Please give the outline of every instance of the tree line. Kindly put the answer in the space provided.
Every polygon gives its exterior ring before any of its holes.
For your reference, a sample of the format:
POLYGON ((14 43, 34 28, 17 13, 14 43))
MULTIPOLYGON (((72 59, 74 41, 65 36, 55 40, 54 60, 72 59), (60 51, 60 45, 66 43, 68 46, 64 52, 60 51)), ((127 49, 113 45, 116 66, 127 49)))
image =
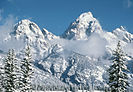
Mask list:
POLYGON ((24 57, 21 61, 20 59, 20 65, 18 62, 19 60, 16 58, 15 51, 12 49, 9 50, 7 55, 3 60, 4 66, 1 66, 0 69, 1 67, 0 72, 0 78, 1 76, 0 81, 0 91, 5 92, 17 92, 15 91, 22 92, 32 92, 31 80, 31 76, 33 72, 32 68, 32 64, 31 64, 32 62, 31 57, 30 48, 31 47, 27 46, 24 53, 25 53, 24 57))

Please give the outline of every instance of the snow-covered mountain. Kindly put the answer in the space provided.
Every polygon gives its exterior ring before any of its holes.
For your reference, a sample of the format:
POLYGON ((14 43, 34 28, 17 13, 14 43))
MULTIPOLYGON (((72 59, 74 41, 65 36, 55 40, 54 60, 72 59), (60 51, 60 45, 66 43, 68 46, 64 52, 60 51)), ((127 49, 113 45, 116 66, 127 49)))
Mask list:
POLYGON ((76 40, 84 40, 88 38, 93 32, 98 33, 100 33, 102 30, 102 28, 97 19, 93 17, 92 13, 90 12, 86 12, 88 13, 84 13, 82 14, 72 23, 71 24, 68 28, 63 34, 62 37, 66 39, 70 39, 69 40, 71 39, 76 40))
MULTIPOLYGON (((33 84, 38 83, 38 85, 47 85, 51 86, 53 85, 57 86, 61 85, 65 85, 65 86, 73 84, 74 85, 92 85, 92 84, 97 88, 105 88, 103 87, 107 85, 107 73, 106 71, 109 66, 111 63, 112 53, 113 51, 116 47, 117 42, 120 40, 123 47, 123 48, 128 56, 127 57, 127 61, 128 59, 127 65, 129 69, 130 70, 129 75, 133 74, 132 69, 133 62, 132 57, 133 59, 133 54, 131 54, 133 50, 133 34, 129 33, 124 27, 116 28, 114 31, 110 32, 104 32, 99 22, 96 18, 94 18, 91 12, 81 14, 73 23, 72 22, 66 31, 60 36, 57 36, 53 34, 44 28, 41 30, 35 23, 30 21, 26 19, 21 21, 16 24, 15 25, 12 31, 8 33, 9 35, 4 38, 0 44, 0 56, 6 55, 7 49, 11 48, 11 47, 16 49, 19 57, 21 51, 22 53, 24 49, 28 43, 31 47, 31 51, 33 56, 34 62, 33 61, 35 72, 35 76, 33 79, 33 84)), ((130 76, 130 80, 133 80, 130 76)))

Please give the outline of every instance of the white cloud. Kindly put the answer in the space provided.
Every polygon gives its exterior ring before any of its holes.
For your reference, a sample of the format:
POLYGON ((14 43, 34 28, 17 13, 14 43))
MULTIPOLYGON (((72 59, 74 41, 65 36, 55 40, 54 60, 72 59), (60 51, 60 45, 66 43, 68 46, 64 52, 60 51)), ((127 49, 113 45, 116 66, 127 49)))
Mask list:
POLYGON ((79 41, 71 40, 67 40, 63 39, 55 40, 56 41, 51 43, 57 43, 64 47, 66 51, 65 50, 65 55, 69 54, 71 51, 82 54, 83 55, 87 55, 92 57, 96 57, 96 58, 104 55, 106 51, 106 47, 105 47, 107 43, 106 43, 105 39, 101 38, 98 34, 92 34, 89 38, 88 40, 77 40, 79 41))
POLYGON ((13 28, 16 21, 16 19, 13 15, 9 15, 5 20, 3 17, 2 22, 3 24, 0 25, 0 50, 2 50, 6 52, 10 49, 15 49, 17 51, 16 47, 17 48, 21 47, 19 48, 21 48, 23 44, 22 45, 22 41, 19 40, 18 42, 15 38, 11 37, 10 33, 12 33, 14 31, 13 28))
POLYGON ((6 19, 2 19, 3 23, 3 24, 0 25, 0 32, 3 34, 0 34, 0 45, 1 47, 3 40, 4 42, 6 38, 7 40, 9 36, 9 34, 12 30, 14 28, 12 28, 14 24, 14 20, 15 20, 13 16, 11 15, 9 15, 6 19))

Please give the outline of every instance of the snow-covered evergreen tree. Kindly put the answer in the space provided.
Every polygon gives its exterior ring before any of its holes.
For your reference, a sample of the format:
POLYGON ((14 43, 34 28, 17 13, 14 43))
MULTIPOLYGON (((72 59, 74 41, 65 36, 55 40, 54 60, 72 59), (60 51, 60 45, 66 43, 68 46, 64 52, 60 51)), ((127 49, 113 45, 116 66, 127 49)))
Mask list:
POLYGON ((22 74, 20 79, 21 83, 20 87, 21 85, 21 90, 20 88, 21 92, 27 92, 25 91, 30 92, 32 92, 31 79, 33 71, 32 63, 32 59, 31 61, 32 57, 30 50, 30 48, 28 45, 25 50, 25 55, 22 61, 21 62, 21 74, 22 74))
POLYGON ((121 47, 120 42, 120 40, 117 45, 117 47, 113 54, 114 56, 113 63, 110 67, 108 71, 109 71, 109 81, 110 91, 113 92, 127 92, 128 86, 129 86, 128 79, 128 75, 126 73, 128 70, 126 65, 125 64, 124 54, 121 47))
MULTIPOLYGON (((2 92, 4 84, 3 86, 4 79, 3 81, 4 74, 4 70, 2 66, 0 66, 0 92, 2 92)), ((1 60, 0 62, 2 62, 1 60)))
POLYGON ((7 56, 4 60, 5 63, 4 68, 4 73, 2 74, 5 74, 1 77, 3 77, 3 81, 2 85, 4 89, 4 92, 15 92, 16 88, 15 83, 16 83, 16 79, 17 79, 15 70, 16 68, 15 62, 17 61, 14 50, 12 49, 10 50, 9 51, 7 56))

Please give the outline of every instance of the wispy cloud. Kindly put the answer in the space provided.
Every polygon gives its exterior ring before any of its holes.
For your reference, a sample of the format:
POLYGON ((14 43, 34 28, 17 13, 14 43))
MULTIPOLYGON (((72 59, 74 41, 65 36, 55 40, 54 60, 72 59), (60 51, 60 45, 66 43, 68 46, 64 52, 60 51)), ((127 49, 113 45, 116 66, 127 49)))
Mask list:
POLYGON ((133 5, 133 0, 123 0, 123 7, 126 8, 131 8, 133 5))
POLYGON ((97 58, 104 55, 106 53, 105 48, 107 47, 105 47, 107 43, 105 39, 101 38, 100 35, 94 33, 87 39, 89 40, 81 40, 77 41, 73 40, 69 40, 61 39, 52 41, 52 43, 56 43, 55 44, 57 43, 61 45, 65 50, 66 52, 67 50, 67 54, 65 51, 65 55, 67 58, 67 55, 70 55, 71 51, 82 54, 83 55, 87 55, 91 57, 95 57, 97 58))
POLYGON ((0 34, 1 32, 0 37, 0 50, 6 51, 6 53, 9 49, 13 48, 13 49, 17 48, 15 47, 18 46, 19 48, 20 44, 19 46, 18 45, 16 45, 20 43, 18 42, 13 38, 12 39, 10 33, 12 33, 14 31, 13 28, 16 21, 16 18, 12 15, 8 15, 8 17, 4 18, 2 18, 2 24, 0 24, 0 34))
POLYGON ((129 8, 133 5, 133 1, 129 0, 127 0, 127 7, 129 8))

